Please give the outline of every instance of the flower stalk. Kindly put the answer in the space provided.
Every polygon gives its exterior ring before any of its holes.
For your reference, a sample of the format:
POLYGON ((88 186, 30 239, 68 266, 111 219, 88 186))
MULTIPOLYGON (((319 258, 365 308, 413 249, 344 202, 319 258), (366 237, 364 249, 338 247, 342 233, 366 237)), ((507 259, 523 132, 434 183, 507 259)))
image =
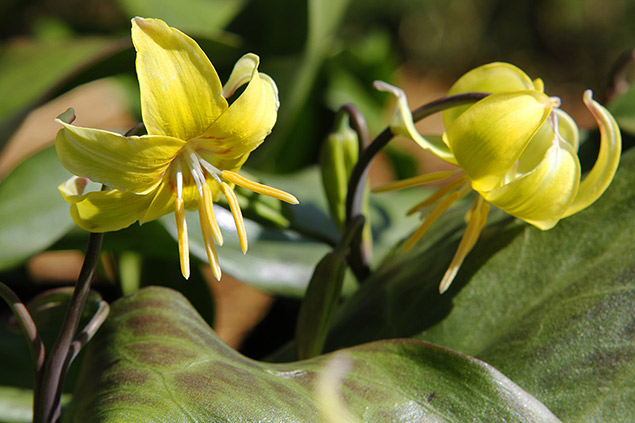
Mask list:
MULTIPOLYGON (((363 215, 362 209, 364 189, 370 164, 375 156, 398 134, 392 131, 395 126, 391 125, 385 129, 365 148, 361 151, 359 159, 352 170, 348 185, 346 201, 346 221, 349 226, 355 217, 363 215)), ((412 111, 412 121, 416 122, 446 109, 459 106, 472 104, 486 97, 488 93, 474 92, 476 93, 465 93, 439 99, 426 104, 412 111)), ((370 273, 368 263, 352 262, 348 261, 359 282, 363 282, 370 273)), ((359 240, 351 245, 352 252, 360 249, 359 240)))
POLYGON ((97 315, 89 324, 89 328, 83 331, 79 342, 74 344, 79 323, 90 289, 99 259, 103 237, 103 233, 90 233, 84 260, 63 325, 49 356, 45 360, 42 370, 36 382, 34 394, 34 408, 33 423, 54 423, 59 419, 61 412, 61 397, 64 379, 70 363, 77 353, 79 349, 95 332, 101 322, 105 319, 108 309, 101 307, 97 315))

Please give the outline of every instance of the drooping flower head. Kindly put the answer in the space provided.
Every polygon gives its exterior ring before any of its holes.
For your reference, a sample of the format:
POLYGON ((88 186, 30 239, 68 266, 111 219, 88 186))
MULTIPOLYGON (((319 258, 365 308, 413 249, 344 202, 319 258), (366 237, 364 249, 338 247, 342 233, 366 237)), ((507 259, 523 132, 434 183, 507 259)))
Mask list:
POLYGON ((88 231, 103 232, 122 229, 137 221, 142 223, 154 220, 170 212, 175 212, 178 234, 181 269, 185 278, 189 277, 189 252, 185 210, 197 208, 210 265, 216 279, 222 277, 214 243, 222 245, 223 239, 214 215, 213 204, 222 194, 226 197, 233 215, 243 252, 247 251, 247 240, 241 211, 233 189, 235 185, 294 204, 298 201, 290 194, 249 180, 237 173, 252 151, 259 146, 275 124, 279 104, 277 86, 268 75, 258 72, 259 58, 253 54, 244 55, 236 64, 226 84, 222 86, 214 67, 194 40, 159 19, 132 18, 132 39, 137 53, 136 68, 140 86, 142 115, 147 135, 126 137, 112 132, 73 126, 74 112, 71 108, 57 118, 63 126, 56 136, 55 146, 61 162, 75 176, 59 187, 64 197, 71 205, 71 216, 80 227, 88 231), (106 190, 84 193, 88 180, 104 184, 106 190), (245 90, 230 105, 227 100, 237 89, 246 84, 245 90))
POLYGON ((398 107, 392 119, 391 127, 394 133, 411 138, 423 148, 461 169, 456 172, 441 172, 418 177, 386 186, 382 190, 392 189, 451 179, 434 194, 413 208, 412 212, 434 205, 420 227, 405 244, 409 249, 425 232, 435 220, 457 200, 473 190, 478 194, 466 217, 467 227, 458 249, 440 285, 441 293, 448 288, 465 257, 473 247, 486 221, 490 204, 543 230, 551 229, 561 219, 578 212, 595 202, 609 186, 618 166, 621 150, 621 138, 618 126, 608 111, 593 99, 590 91, 584 92, 583 101, 597 122, 601 133, 601 147, 596 163, 586 177, 580 182, 581 168, 577 154, 579 137, 577 125, 566 113, 559 109, 560 100, 544 94, 542 80, 532 80, 518 68, 506 63, 493 63, 472 70, 459 79, 449 91, 449 95, 473 92, 487 92, 492 94, 471 105, 452 108, 443 112, 443 119, 446 129, 441 142, 434 142, 423 137, 417 132, 403 91, 380 81, 376 84, 378 88, 392 93, 398 98, 398 107))

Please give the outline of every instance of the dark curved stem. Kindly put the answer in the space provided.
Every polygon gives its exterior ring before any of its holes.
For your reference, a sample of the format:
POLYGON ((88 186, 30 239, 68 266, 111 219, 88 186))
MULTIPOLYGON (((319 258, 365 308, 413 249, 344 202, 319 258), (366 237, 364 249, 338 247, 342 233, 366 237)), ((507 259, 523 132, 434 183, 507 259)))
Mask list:
MULTIPOLYGON (((363 235, 363 230, 353 231, 355 238, 348 241, 347 243, 350 247, 348 251, 348 261, 351 269, 359 280, 364 279, 367 275, 371 259, 369 248, 364 248, 363 235)), ((340 113, 344 112, 348 114, 352 129, 356 132, 358 140, 358 148, 359 154, 362 154, 370 144, 370 138, 367 125, 364 117, 357 107, 351 104, 346 104, 340 108, 340 113)), ((365 189, 365 182, 367 178, 368 169, 366 169, 361 178, 359 189, 361 193, 355 207, 357 217, 363 215, 363 200, 365 189)), ((352 223, 347 217, 346 226, 349 230, 352 223)))
POLYGON ((346 112, 349 116, 349 120, 353 130, 355 131, 358 137, 359 143, 359 152, 363 151, 368 146, 370 142, 368 128, 364 117, 357 107, 349 103, 341 107, 340 111, 346 112))
POLYGON ((63 379, 69 364, 69 354, 74 355, 71 348, 88 295, 90 291, 90 286, 97 266, 103 238, 103 233, 91 233, 89 238, 84 261, 64 322, 57 340, 51 351, 39 379, 36 384, 34 395, 34 423, 53 423, 58 419, 61 411, 60 403, 63 379))
POLYGON ((0 282, 0 297, 4 299, 9 306, 13 314, 16 318, 25 336, 28 340, 34 364, 34 371, 36 380, 41 370, 44 362, 45 352, 44 345, 40 337, 36 326, 26 306, 13 291, 5 283, 0 282))
MULTIPOLYGON (((364 188, 369 166, 372 160, 392 139, 394 135, 390 128, 386 128, 361 153, 358 161, 353 169, 349 182, 346 201, 346 221, 348 226, 354 217, 362 214, 361 210, 363 199, 364 188)), ((473 103, 482 99, 489 95, 489 93, 466 93, 439 99, 415 109, 412 113, 415 122, 436 113, 444 110, 450 108, 473 103)), ((364 280, 370 272, 368 266, 364 268, 359 268, 359 263, 351 263, 351 268, 360 282, 364 280)), ((358 248, 351 248, 352 252, 358 248)))

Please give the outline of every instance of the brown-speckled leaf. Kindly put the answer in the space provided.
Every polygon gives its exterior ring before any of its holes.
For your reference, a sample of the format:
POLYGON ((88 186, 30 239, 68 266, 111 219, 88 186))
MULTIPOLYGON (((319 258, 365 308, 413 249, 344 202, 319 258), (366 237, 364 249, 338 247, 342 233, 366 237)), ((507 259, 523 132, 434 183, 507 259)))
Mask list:
POLYGON ((323 408, 334 404, 316 399, 316 385, 322 376, 322 371, 335 355, 341 357, 350 369, 341 375, 343 381, 329 386, 342 399, 343 407, 361 422, 401 421, 406 422, 487 422, 496 421, 519 422, 553 422, 558 421, 544 406, 492 367, 481 361, 421 341, 407 340, 382 341, 355 347, 307 361, 284 364, 261 363, 244 357, 224 344, 178 292, 166 288, 150 287, 114 303, 111 315, 89 347, 71 406, 65 416, 65 422, 256 422, 320 422, 323 408))

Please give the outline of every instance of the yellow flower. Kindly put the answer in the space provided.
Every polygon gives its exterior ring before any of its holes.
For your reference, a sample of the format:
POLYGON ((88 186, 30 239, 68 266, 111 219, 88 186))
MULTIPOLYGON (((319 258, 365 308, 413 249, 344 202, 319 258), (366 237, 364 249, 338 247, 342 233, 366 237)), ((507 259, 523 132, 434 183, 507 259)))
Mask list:
POLYGON ((144 223, 174 211, 176 218, 181 269, 184 277, 189 278, 189 252, 185 210, 197 208, 210 265, 216 278, 220 280, 221 272, 214 244, 222 245, 223 239, 214 216, 213 203, 222 194, 226 197, 233 215, 243 252, 247 251, 247 240, 241 211, 233 189, 235 185, 297 205, 296 197, 282 191, 253 182, 237 173, 252 151, 259 146, 275 124, 279 102, 277 88, 273 80, 265 74, 258 72, 259 58, 253 54, 244 55, 236 64, 224 88, 212 64, 194 40, 160 20, 137 18, 132 19, 132 39, 137 53, 136 68, 140 86, 142 113, 147 135, 126 137, 112 132, 73 126, 74 112, 71 108, 56 119, 64 127, 58 132, 55 143, 58 155, 64 167, 76 175, 58 188, 71 206, 71 216, 82 229, 94 232, 114 231, 127 227, 136 221, 144 223), (88 180, 104 184, 107 190, 83 193, 88 180), (243 93, 230 104, 226 100, 240 87, 246 84, 243 93))
POLYGON ((412 208, 410 213, 435 205, 405 245, 408 249, 422 236, 435 220, 457 200, 473 190, 478 194, 466 217, 467 227, 456 253, 440 284, 440 293, 449 287, 465 257, 474 246, 486 221, 491 204, 543 230, 551 229, 561 219, 578 212, 595 202, 609 186, 618 166, 621 150, 621 138, 618 126, 608 111, 593 99, 590 91, 584 92, 583 101, 597 122, 601 133, 601 147, 596 163, 586 177, 580 182, 581 168, 577 154, 579 134, 574 121, 558 108, 560 100, 544 95, 542 80, 533 81, 517 67, 503 63, 494 63, 474 69, 459 79, 449 91, 449 95, 473 92, 488 92, 492 94, 471 105, 448 109, 442 113, 446 130, 440 142, 426 139, 417 132, 403 91, 382 82, 376 84, 378 88, 392 93, 398 98, 398 107, 392 119, 391 128, 395 134, 407 136, 415 141, 423 148, 461 169, 456 172, 450 171, 424 175, 382 187, 380 191, 448 180, 434 195, 412 208))

